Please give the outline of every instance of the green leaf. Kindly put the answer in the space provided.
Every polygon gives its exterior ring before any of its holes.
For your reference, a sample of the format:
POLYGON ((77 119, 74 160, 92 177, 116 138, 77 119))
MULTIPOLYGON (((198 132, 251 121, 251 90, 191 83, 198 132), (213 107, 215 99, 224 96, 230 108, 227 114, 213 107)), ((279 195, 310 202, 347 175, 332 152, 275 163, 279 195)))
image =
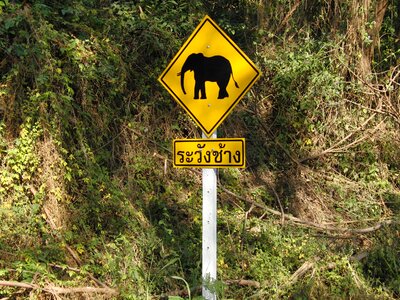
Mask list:
POLYGON ((184 278, 177 276, 171 276, 171 278, 183 281, 185 284, 188 294, 188 298, 191 299, 191 296, 190 287, 188 283, 184 278))

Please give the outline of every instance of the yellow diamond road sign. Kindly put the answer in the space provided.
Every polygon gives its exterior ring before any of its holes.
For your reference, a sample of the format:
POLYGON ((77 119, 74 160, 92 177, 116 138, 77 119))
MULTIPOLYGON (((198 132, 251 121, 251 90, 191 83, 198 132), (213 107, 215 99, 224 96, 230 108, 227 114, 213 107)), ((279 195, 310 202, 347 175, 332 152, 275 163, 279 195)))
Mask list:
POLYGON ((245 54, 210 17, 206 16, 197 27, 158 79, 174 98, 190 115, 209 138, 213 133, 260 76, 261 74, 254 64, 245 54))

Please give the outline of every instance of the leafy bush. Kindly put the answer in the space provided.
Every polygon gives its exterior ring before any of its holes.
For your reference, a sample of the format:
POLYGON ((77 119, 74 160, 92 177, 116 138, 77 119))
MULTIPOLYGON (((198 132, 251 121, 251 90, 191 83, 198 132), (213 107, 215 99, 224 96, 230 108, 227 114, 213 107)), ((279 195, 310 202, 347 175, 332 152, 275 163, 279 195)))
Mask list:
POLYGON ((399 258, 400 248, 398 239, 394 238, 398 233, 398 225, 391 229, 386 228, 379 237, 379 244, 372 250, 363 266, 363 270, 367 277, 372 281, 375 286, 380 286, 382 285, 394 293, 395 298, 400 296, 400 262, 399 258))

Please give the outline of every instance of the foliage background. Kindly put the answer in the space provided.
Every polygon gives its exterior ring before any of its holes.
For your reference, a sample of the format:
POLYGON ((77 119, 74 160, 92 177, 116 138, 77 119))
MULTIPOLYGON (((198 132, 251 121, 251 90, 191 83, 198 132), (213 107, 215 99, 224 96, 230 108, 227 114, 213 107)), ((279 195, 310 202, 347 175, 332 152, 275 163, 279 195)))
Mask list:
POLYGON ((198 298, 201 272, 201 177, 197 170, 172 169, 170 148, 173 139, 199 137, 201 133, 157 81, 159 75, 205 14, 210 15, 255 62, 264 75, 219 128, 221 137, 246 137, 248 166, 245 170, 223 169, 219 171, 218 247, 218 281, 215 287, 220 299, 397 299, 400 295, 399 226, 400 190, 400 87, 400 17, 399 0, 341 1, 337 0, 211 1, 112 1, 108 0, 28 1, 1 0, 0 5, 0 212, 0 297, 15 299, 113 299, 153 299, 189 297, 183 278, 192 290, 191 297, 198 298), (78 289, 91 286, 96 292, 78 289), (31 284, 24 287, 16 286, 16 282, 31 284), (62 294, 53 287, 63 288, 62 294))

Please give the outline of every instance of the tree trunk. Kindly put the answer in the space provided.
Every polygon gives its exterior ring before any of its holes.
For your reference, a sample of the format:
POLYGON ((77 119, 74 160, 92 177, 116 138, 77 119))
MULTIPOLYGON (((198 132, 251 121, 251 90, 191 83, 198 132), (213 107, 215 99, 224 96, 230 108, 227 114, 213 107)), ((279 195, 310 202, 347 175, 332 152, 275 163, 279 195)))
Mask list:
POLYGON ((364 80, 369 80, 372 68, 372 63, 374 56, 374 51, 379 45, 380 38, 379 34, 388 4, 388 0, 352 0, 350 7, 350 18, 347 31, 348 43, 349 49, 353 55, 355 61, 356 73, 359 76, 364 80))

